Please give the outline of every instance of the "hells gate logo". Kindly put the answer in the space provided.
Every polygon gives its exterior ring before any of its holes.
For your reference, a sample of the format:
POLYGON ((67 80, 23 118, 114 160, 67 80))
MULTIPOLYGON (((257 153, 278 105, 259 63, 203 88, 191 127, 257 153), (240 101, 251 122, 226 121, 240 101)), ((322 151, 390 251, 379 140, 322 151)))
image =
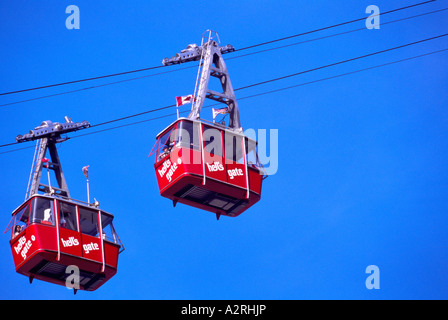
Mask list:
POLYGON ((228 175, 230 179, 234 179, 235 176, 244 176, 243 170, 241 169, 230 169, 232 170, 227 170, 228 175))
POLYGON ((177 161, 175 161, 171 162, 170 159, 168 159, 163 163, 162 168, 158 169, 158 174, 159 172, 160 177, 163 177, 166 173, 166 177, 169 183, 170 182, 171 182, 174 172, 178 169, 178 164, 179 166, 182 162, 181 158, 178 158, 177 161))
POLYGON ((220 171, 224 171, 224 167, 220 162, 216 161, 212 164, 206 163, 209 171, 212 172, 220 171))
POLYGON ((22 236, 18 241, 18 242, 17 246, 14 246, 14 249, 16 253, 17 254, 21 253, 19 254, 24 258, 22 259, 26 259, 27 252, 28 252, 32 245, 32 242, 34 242, 36 238, 35 237, 33 234, 31 237, 31 239, 27 240, 25 236, 22 236))
MULTIPOLYGON (((224 166, 218 161, 216 161, 212 164, 206 163, 207 165, 208 170, 211 172, 224 171, 224 166)), ((239 176, 244 176, 244 174, 243 170, 239 168, 234 168, 236 169, 231 169, 227 170, 228 177, 232 180, 234 177, 239 176)))
POLYGON ((77 246, 79 245, 79 240, 72 236, 67 240, 63 240, 65 239, 61 238, 61 241, 64 247, 68 247, 77 246))
POLYGON ((83 244, 83 248, 85 253, 87 254, 91 251, 96 251, 100 250, 99 247, 98 243, 90 242, 92 243, 87 244, 83 244))

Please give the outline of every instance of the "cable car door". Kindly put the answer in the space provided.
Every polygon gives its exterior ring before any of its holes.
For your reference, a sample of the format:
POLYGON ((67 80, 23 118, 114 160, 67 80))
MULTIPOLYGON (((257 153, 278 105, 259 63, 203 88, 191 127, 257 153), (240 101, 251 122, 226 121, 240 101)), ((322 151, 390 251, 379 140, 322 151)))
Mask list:
POLYGON ((212 178, 223 182, 227 182, 227 177, 225 167, 225 163, 223 155, 223 142, 222 131, 205 125, 203 125, 203 152, 205 176, 208 178, 212 178))
POLYGON ((227 182, 234 185, 244 188, 247 188, 247 174, 245 158, 245 154, 244 137, 237 135, 232 134, 226 131, 224 139, 225 141, 225 160, 226 166, 227 182))

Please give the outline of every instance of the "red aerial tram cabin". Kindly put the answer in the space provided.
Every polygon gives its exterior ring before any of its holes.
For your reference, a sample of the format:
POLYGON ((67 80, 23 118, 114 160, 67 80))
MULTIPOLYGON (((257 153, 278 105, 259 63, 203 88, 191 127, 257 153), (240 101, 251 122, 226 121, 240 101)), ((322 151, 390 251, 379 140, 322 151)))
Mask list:
POLYGON ((208 211, 216 213, 218 218, 221 215, 236 217, 260 200, 263 176, 263 170, 258 160, 256 142, 242 134, 216 124, 183 118, 179 118, 157 136, 157 142, 153 150, 156 155, 156 160, 154 166, 161 195, 172 200, 174 204, 178 202, 208 211))
MULTIPOLYGON (((24 135, 17 136, 16 141, 20 142, 37 140, 30 177, 24 203, 13 211, 11 220, 4 233, 11 231, 10 244, 15 268, 18 273, 29 277, 30 283, 36 279, 73 288, 75 293, 78 289, 92 291, 97 289, 117 273, 118 255, 125 249, 113 226, 113 215, 99 208, 99 202, 87 203, 71 198, 63 172, 56 145, 66 140, 59 135, 90 127, 89 122, 74 123, 66 117, 66 123, 54 123, 50 121, 45 121, 39 126, 24 135), (47 184, 41 182, 41 176, 45 166, 48 178, 47 184), (58 186, 51 185, 50 171, 53 171, 58 186), (48 149, 50 159, 45 158, 48 149)), ((85 166, 83 170, 88 182, 88 171, 85 166)))
POLYGON ((178 107, 184 103, 192 103, 191 111, 187 118, 179 118, 179 110, 176 120, 156 136, 157 141, 150 154, 157 154, 154 166, 161 195, 172 200, 175 206, 177 202, 215 213, 218 220, 221 215, 236 217, 260 200, 262 182, 265 177, 264 169, 258 160, 257 151, 257 142, 243 134, 237 102, 226 65, 222 55, 235 50, 231 45, 219 47, 219 36, 215 31, 207 30, 202 36, 201 46, 191 45, 170 59, 166 58, 162 61, 164 66, 192 61, 199 61, 199 67, 194 94, 176 98, 178 107), (200 115, 205 99, 224 104, 225 108, 213 109, 213 122, 202 119, 200 115), (209 81, 214 78, 218 80, 223 92, 218 92, 209 88, 209 81), (226 127, 224 119, 215 123, 215 117, 220 114, 229 115, 229 123, 226 127))
POLYGON ((67 266, 75 266, 79 268, 79 285, 81 290, 94 291, 116 274, 119 253, 122 246, 113 226, 113 216, 105 211, 72 201, 41 195, 34 195, 25 202, 12 213, 12 218, 5 232, 11 231, 10 245, 16 270, 19 274, 29 277, 30 281, 37 279, 65 286, 67 277, 71 274, 67 272, 67 266))
POLYGON ((191 45, 170 59, 163 59, 164 66, 192 61, 199 61, 199 67, 194 94, 176 98, 178 107, 184 103, 192 103, 191 111, 187 118, 179 118, 179 110, 177 114, 177 120, 157 135, 157 141, 150 154, 157 154, 154 166, 161 195, 172 200, 174 205, 181 203, 215 213, 219 220, 220 215, 236 217, 259 201, 261 196, 262 182, 265 177, 264 169, 258 160, 256 141, 244 135, 241 125, 238 105, 226 66, 222 54, 234 51, 233 45, 220 46, 218 33, 208 30, 203 34, 201 46, 191 45), (213 122, 199 118, 205 99, 224 104, 225 108, 213 109, 213 122), (223 92, 218 92, 209 88, 209 81, 214 78, 218 80, 223 92), (224 119, 215 123, 215 117, 220 114, 229 115, 229 123, 226 127, 224 119))

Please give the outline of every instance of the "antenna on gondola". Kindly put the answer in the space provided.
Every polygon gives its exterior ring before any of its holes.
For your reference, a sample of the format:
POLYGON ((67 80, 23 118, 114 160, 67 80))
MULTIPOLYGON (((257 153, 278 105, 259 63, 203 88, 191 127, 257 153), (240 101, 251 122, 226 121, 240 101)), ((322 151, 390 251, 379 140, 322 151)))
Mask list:
POLYGON ((89 182, 89 169, 88 171, 89 165, 82 167, 82 170, 86 178, 87 192, 87 202, 90 203, 90 199, 89 182))

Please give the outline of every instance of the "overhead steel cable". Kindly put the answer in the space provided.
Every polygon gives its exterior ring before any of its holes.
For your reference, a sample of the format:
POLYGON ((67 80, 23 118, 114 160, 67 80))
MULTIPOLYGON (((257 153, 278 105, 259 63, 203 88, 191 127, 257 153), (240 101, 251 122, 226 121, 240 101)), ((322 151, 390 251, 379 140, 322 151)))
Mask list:
MULTIPOLYGON (((168 71, 164 71, 152 74, 132 78, 86 87, 62 92, 58 93, 41 96, 23 100, 0 104, 1 107, 23 103, 59 96, 67 94, 79 92, 108 86, 137 80, 179 71, 192 68, 197 68, 196 64, 168 71)), ((306 40, 289 44, 266 49, 229 57, 225 60, 232 60, 258 54, 290 47, 297 45, 303 44, 325 39, 365 30, 367 29, 363 27, 359 28, 337 33, 306 40)), ((448 8, 444 8, 432 11, 407 17, 385 22, 382 22, 383 27, 385 25, 408 20, 448 10, 448 8)))
MULTIPOLYGON (((26 92, 66 85, 89 81, 118 76, 157 69, 166 67, 163 65, 155 66, 128 71, 93 77, 88 78, 69 81, 53 84, 18 90, 1 93, 0 92, 0 96, 2 96, 26 92)), ((345 25, 356 22, 361 21, 366 19, 365 15, 364 17, 348 21, 325 27, 301 33, 281 38, 276 39, 245 47, 236 50, 233 52, 241 51, 256 47, 262 46, 268 44, 285 40, 326 30, 345 25)), ((423 2, 383 12, 381 15, 384 15, 395 12, 435 2, 437 0, 429 0, 423 2)))
POLYGON ((162 68, 165 66, 161 65, 160 66, 156 66, 145 68, 134 70, 111 74, 99 76, 88 78, 70 81, 54 84, 47 85, 36 87, 1 93, 0 92, 0 96, 26 92, 31 91, 42 89, 66 85, 89 81, 118 76, 134 73, 139 72, 162 68))
MULTIPOLYGON (((236 59, 261 53, 277 50, 294 46, 307 43, 330 38, 347 34, 367 30, 363 27, 359 28, 337 33, 332 34, 319 37, 302 41, 280 46, 275 47, 261 50, 240 55, 227 58, 226 60, 236 59)), ((411 16, 381 23, 382 26, 398 22, 400 22, 420 17, 436 13, 439 13, 448 10, 448 8, 444 8, 432 11, 411 16)))
POLYGON ((90 126, 90 128, 96 127, 120 121, 131 118, 154 112, 162 110, 172 108, 177 106, 174 104, 166 106, 154 109, 153 109, 139 113, 123 117, 116 119, 111 120, 96 124, 90 126))
MULTIPOLYGON (((323 69, 357 60, 372 56, 391 51, 414 45, 444 37, 448 35, 448 33, 441 35, 421 40, 390 48, 367 54, 353 58, 348 59, 337 62, 314 68, 302 71, 288 75, 268 80, 234 89, 234 91, 242 90, 268 83, 277 81, 307 73, 323 69)), ((108 121, 91 126, 91 127, 98 126, 115 122, 149 113, 160 110, 175 107, 175 104, 147 111, 116 119, 108 121)))
MULTIPOLYGON (((273 90, 263 92, 251 95, 238 98, 238 100, 243 100, 274 93, 308 85, 330 80, 350 75, 391 65, 420 58, 434 54, 440 53, 448 51, 448 48, 447 48, 415 56, 381 64, 340 74, 298 84, 273 90)), ((75 138, 108 131, 120 128, 156 120, 163 118, 175 116, 178 114, 176 113, 173 113, 165 115, 156 117, 139 121, 95 131, 81 134, 71 138, 75 138)), ((202 108, 208 108, 219 105, 221 104, 218 103, 205 106, 202 108)), ((191 111, 189 110, 179 112, 182 113, 188 113, 191 111)))
MULTIPOLYGON (((270 94, 303 86, 325 81, 350 75, 391 65, 424 57, 427 56, 448 51, 448 48, 447 48, 418 55, 406 58, 369 67, 348 72, 328 77, 302 83, 277 89, 263 92, 239 98, 238 100, 248 99, 264 95, 270 94)), ((176 116, 177 112, 165 115, 156 117, 126 124, 90 132, 71 137, 71 139, 75 138, 112 130, 155 120, 168 117, 176 116)), ((151 112, 156 111, 156 108, 148 111, 101 123, 90 127, 95 127, 141 115, 151 112)), ((0 154, 4 154, 34 147, 33 145, 25 147, 2 152, 0 154)), ((157 110, 172 108, 175 105, 171 105, 161 108, 157 108, 157 110)), ((18 143, 9 143, 11 144, 0 145, 2 147, 12 145, 18 143)), ((186 113, 190 112, 189 110, 185 110, 180 113, 186 113)), ((214 104, 203 107, 208 108, 214 106, 214 104)))
MULTIPOLYGON (((268 83, 277 81, 304 74, 342 64, 372 56, 383 53, 422 43, 433 40, 448 36, 448 33, 444 34, 421 40, 416 41, 402 45, 391 48, 386 49, 375 52, 352 58, 321 66, 306 70, 284 76, 256 83, 238 88, 234 89, 234 91, 242 90, 268 83)), ((162 107, 127 116, 111 120, 91 126, 92 127, 100 126, 106 124, 112 123, 123 120, 157 111, 174 107, 176 105, 170 105, 168 106, 162 107)), ((8 143, 10 144, 0 145, 0 147, 3 147, 15 144, 16 143, 8 143)))
POLYGON ((311 72, 323 69, 357 60, 376 55, 383 53, 388 52, 424 42, 448 36, 448 33, 441 35, 421 40, 402 45, 395 47, 379 51, 349 59, 333 63, 318 67, 306 70, 288 75, 256 83, 235 89, 234 91, 246 89, 264 84, 281 80, 311 72))
MULTIPOLYGON (((287 40, 293 38, 310 34, 334 28, 353 23, 361 21, 366 20, 365 15, 364 17, 348 21, 317 29, 312 30, 305 32, 276 39, 245 47, 237 49, 234 52, 242 51, 245 50, 265 45, 281 41, 287 40)), ((384 15, 395 12, 415 7, 434 2, 437 0, 431 0, 423 2, 403 7, 387 11, 379 14, 384 15)))
POLYGON ((360 69, 332 76, 302 83, 295 85, 290 86, 272 90, 243 97, 242 97, 237 100, 242 100, 256 97, 268 94, 270 94, 290 89, 303 86, 312 84, 337 78, 358 73, 391 65, 427 56, 448 51, 448 47, 447 49, 443 49, 415 56, 394 61, 360 69))
POLYGON ((126 79, 107 83, 96 85, 91 86, 78 89, 71 90, 53 94, 22 100, 3 104, 0 104, 0 107, 2 107, 21 103, 34 101, 52 97, 59 96, 67 94, 79 92, 88 90, 107 86, 122 83, 136 80, 155 76, 168 73, 175 72, 191 68, 197 68, 197 66, 194 65, 172 70, 165 71, 157 73, 126 79))

